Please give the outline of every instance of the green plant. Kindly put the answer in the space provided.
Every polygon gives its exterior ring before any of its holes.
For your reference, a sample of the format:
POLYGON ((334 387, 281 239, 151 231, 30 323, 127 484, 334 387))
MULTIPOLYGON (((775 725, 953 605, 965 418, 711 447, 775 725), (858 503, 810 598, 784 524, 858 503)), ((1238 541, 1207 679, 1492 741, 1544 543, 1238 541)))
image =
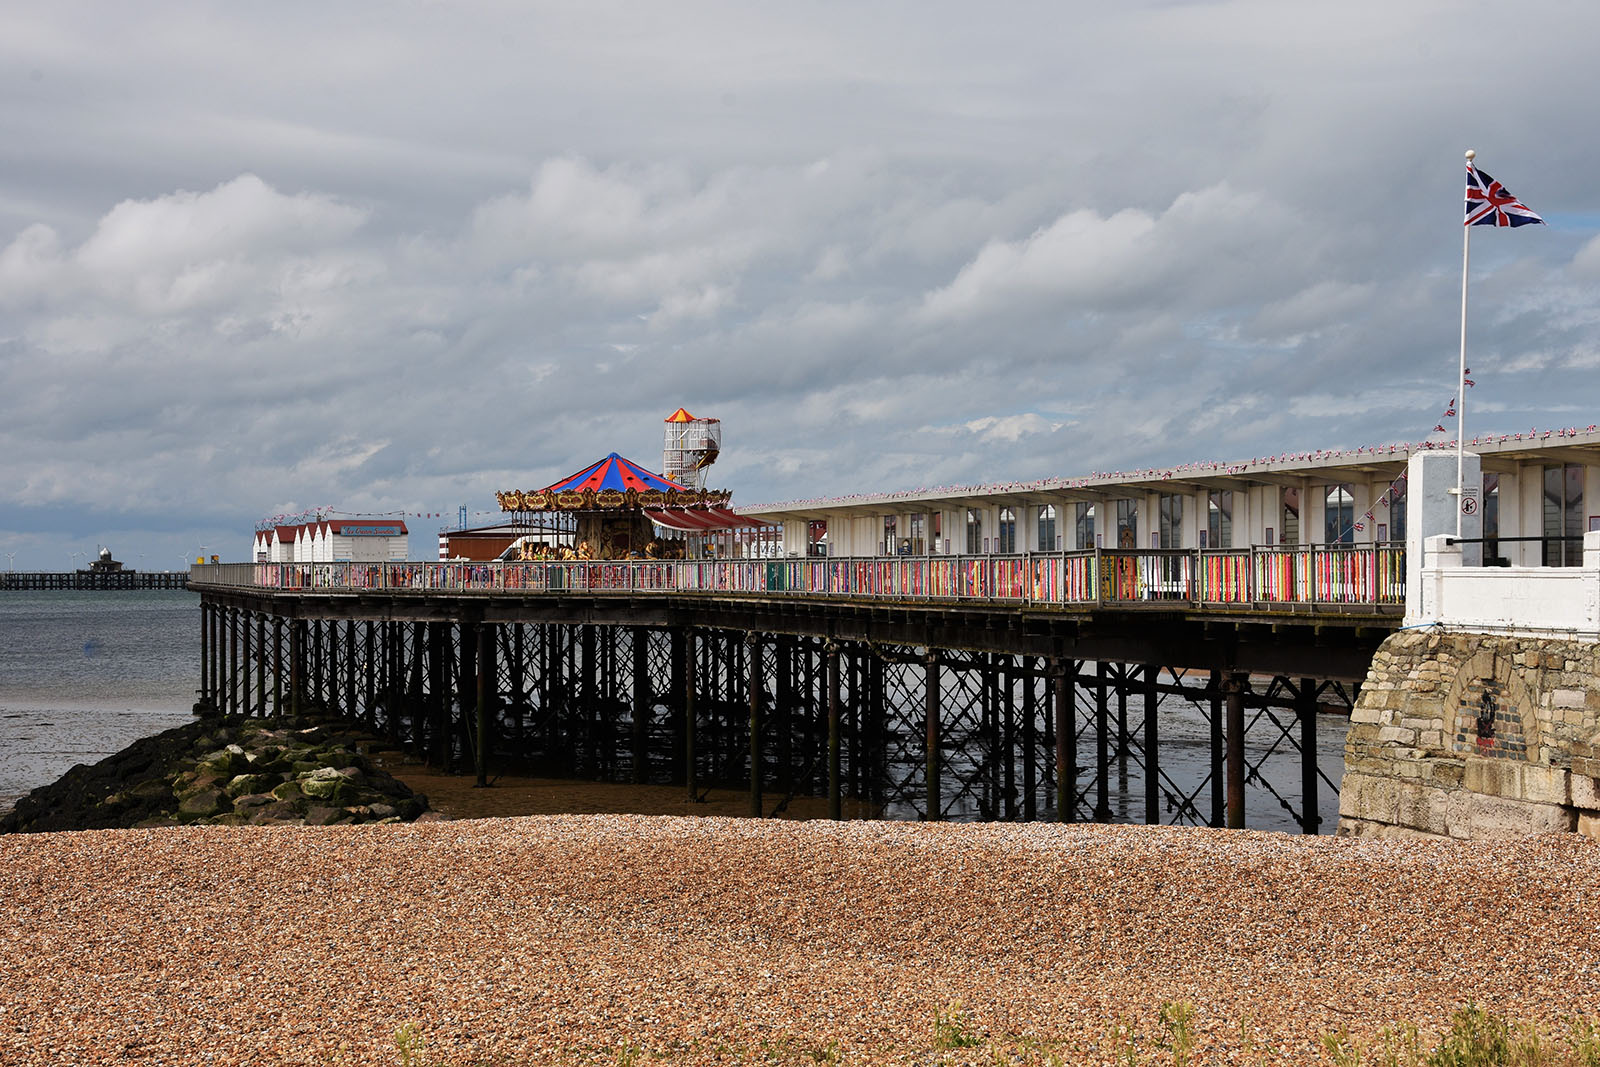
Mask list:
POLYGON ((1452 1015, 1451 1026, 1425 1060, 1428 1067, 1499 1067, 1512 1064, 1510 1027, 1505 1019, 1469 1001, 1452 1015))
POLYGON ((806 1054, 815 1064, 837 1064, 842 1062, 842 1053, 839 1041, 835 1039, 830 1041, 825 1045, 819 1045, 807 1049, 806 1054))
POLYGON ((394 1031, 393 1040, 399 1055, 401 1067, 423 1067, 426 1044, 416 1021, 407 1021, 394 1031))
POLYGON ((981 1044, 981 1038, 968 1030, 970 1022, 959 1001, 951 1004, 945 1009, 937 1012, 934 1027, 934 1044, 936 1049, 941 1050, 976 1047, 981 1044))
POLYGON ((1412 1022, 1404 1022, 1395 1027, 1385 1027, 1380 1033, 1381 1048, 1378 1053, 1377 1067, 1421 1067, 1423 1060, 1419 1028, 1412 1022))
POLYGON ((1158 1018, 1166 1033, 1164 1044, 1173 1054, 1174 1067, 1186 1067, 1194 1045, 1194 1036, 1191 1026, 1195 1013, 1194 1005, 1187 1001, 1168 1001, 1161 1004, 1158 1010, 1158 1018))
POLYGON ((1575 1061, 1583 1067, 1600 1067, 1600 1019, 1573 1018, 1570 1024, 1571 1045, 1575 1061))
POLYGON ((1135 1067, 1138 1061, 1137 1044, 1134 1028, 1126 1015, 1119 1014, 1107 1029, 1107 1041, 1112 1063, 1125 1067, 1135 1067))
POLYGON ((1338 1032, 1325 1034, 1321 1039, 1322 1046, 1337 1067, 1359 1067, 1361 1060, 1361 1051, 1350 1036, 1347 1027, 1341 1026, 1338 1032))

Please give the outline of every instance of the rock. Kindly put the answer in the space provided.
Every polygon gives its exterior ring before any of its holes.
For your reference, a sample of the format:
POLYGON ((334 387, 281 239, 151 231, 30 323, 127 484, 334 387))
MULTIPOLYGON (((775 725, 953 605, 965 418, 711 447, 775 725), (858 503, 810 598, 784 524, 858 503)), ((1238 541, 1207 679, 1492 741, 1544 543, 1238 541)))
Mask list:
POLYGON ((305 823, 309 826, 324 826, 351 823, 355 821, 349 813, 339 808, 320 806, 313 806, 308 808, 305 814, 305 823))
POLYGON ((334 813, 318 812, 317 819, 345 822, 411 819, 427 810, 427 803, 387 773, 372 766, 360 749, 373 740, 344 723, 226 718, 213 716, 143 739, 92 766, 76 766, 56 782, 19 799, 11 811, 0 816, 0 833, 157 826, 202 822, 220 825, 302 823, 308 804, 334 813), (305 776, 306 781, 284 780, 290 774, 305 776))
POLYGON ((178 817, 186 822, 218 815, 223 809, 226 800, 221 790, 214 788, 205 788, 188 793, 181 799, 178 808, 178 817))
POLYGON ((230 797, 236 798, 243 795, 265 793, 283 782, 282 776, 275 774, 244 774, 235 777, 228 782, 224 788, 225 793, 230 797))

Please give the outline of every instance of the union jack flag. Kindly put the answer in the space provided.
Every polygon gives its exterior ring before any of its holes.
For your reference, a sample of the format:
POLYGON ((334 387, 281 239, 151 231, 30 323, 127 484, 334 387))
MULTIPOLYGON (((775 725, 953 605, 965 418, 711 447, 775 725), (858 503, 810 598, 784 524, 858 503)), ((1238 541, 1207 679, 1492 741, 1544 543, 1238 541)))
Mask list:
POLYGON ((1464 226, 1479 226, 1515 227, 1532 224, 1545 224, 1542 218, 1519 201, 1498 181, 1468 162, 1467 171, 1464 226))

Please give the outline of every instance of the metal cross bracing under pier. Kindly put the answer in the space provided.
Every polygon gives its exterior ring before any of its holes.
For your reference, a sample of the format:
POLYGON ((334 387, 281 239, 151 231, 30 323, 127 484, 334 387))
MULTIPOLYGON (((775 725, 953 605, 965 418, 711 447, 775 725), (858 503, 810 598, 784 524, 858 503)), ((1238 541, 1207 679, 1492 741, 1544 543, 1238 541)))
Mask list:
POLYGON ((796 797, 826 797, 829 813, 915 819, 1111 821, 1229 826, 1264 825, 1318 832, 1338 780, 1318 763, 1319 711, 1349 712, 1355 687, 1319 677, 986 649, 981 629, 948 646, 656 620, 650 623, 486 620, 464 605, 423 618, 395 617, 392 604, 343 605, 324 617, 315 597, 244 604, 203 594, 201 708, 251 716, 321 709, 342 715, 403 745, 446 772, 471 773, 485 786, 501 773, 678 786, 698 798, 709 788, 748 790, 751 815, 782 815, 796 797))

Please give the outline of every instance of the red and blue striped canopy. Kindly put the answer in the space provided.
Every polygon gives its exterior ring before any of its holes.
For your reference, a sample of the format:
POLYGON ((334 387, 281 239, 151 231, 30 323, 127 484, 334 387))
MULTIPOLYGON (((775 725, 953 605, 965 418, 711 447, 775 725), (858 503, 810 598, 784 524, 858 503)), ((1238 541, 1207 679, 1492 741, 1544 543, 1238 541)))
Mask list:
POLYGON ((653 490, 688 492, 688 488, 651 472, 614 452, 594 464, 548 487, 543 491, 551 493, 612 489, 623 491, 631 489, 640 491, 653 490))

